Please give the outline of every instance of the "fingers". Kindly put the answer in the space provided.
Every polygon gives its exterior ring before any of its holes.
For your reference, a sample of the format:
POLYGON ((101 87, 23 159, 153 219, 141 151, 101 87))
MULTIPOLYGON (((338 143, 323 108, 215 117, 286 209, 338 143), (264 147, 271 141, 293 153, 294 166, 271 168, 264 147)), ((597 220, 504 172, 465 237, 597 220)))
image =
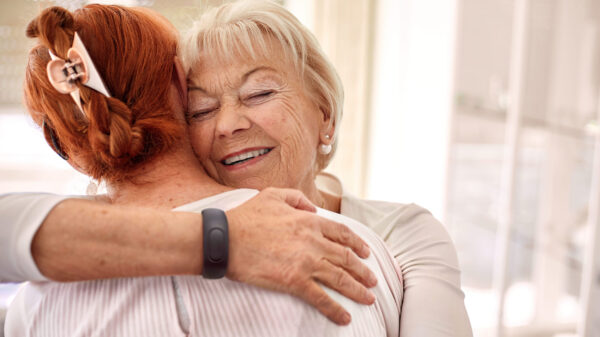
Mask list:
MULTIPOLYGON (((374 273, 348 248, 344 248, 338 245, 333 244, 329 244, 324 247, 326 255, 326 260, 330 262, 334 266, 336 266, 348 272, 352 277, 365 286, 372 287, 377 284, 377 279, 374 273)), ((322 269, 328 269, 327 267, 322 269)))
POLYGON ((367 288, 352 277, 344 270, 332 264, 326 260, 321 260, 321 265, 318 271, 314 272, 313 277, 325 285, 356 302, 363 304, 369 305, 374 303, 375 297, 372 292, 367 289, 367 288))
POLYGON ((346 226, 300 210, 316 212, 315 206, 299 191, 288 189, 268 188, 259 193, 256 197, 231 211, 240 212, 237 216, 243 215, 243 224, 238 227, 254 229, 234 231, 236 221, 230 220, 231 242, 236 244, 230 257, 231 267, 228 277, 251 284, 292 294, 304 300, 335 323, 342 325, 349 324, 351 319, 349 313, 323 290, 317 281, 358 303, 371 304, 375 301, 372 292, 367 288, 376 284, 376 279, 372 272, 362 262, 357 255, 365 258, 370 255, 370 250, 366 243, 346 226), (251 251, 254 257, 251 261, 239 262, 248 257, 251 251), (272 272, 281 269, 287 270, 282 274, 272 272), (259 251, 267 254, 256 254, 259 251))
POLYGON ((350 314, 340 305, 336 302, 315 282, 311 282, 304 290, 300 296, 302 298, 333 322, 339 325, 348 325, 351 320, 350 314))
POLYGON ((312 212, 316 212, 316 208, 305 195, 301 192, 297 190, 290 189, 270 188, 268 191, 277 195, 289 205, 297 209, 312 212))
POLYGON ((327 220, 323 220, 321 226, 322 234, 328 239, 350 248, 359 256, 362 258, 367 258, 370 254, 370 249, 366 243, 356 234, 347 227, 341 224, 331 221, 327 220))

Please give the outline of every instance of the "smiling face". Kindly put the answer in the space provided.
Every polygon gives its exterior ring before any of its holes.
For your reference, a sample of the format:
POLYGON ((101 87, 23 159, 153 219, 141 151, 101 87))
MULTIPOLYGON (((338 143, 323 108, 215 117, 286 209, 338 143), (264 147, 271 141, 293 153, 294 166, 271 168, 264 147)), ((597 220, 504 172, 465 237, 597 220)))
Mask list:
POLYGON ((311 99, 308 91, 292 62, 287 61, 282 50, 273 40, 267 39, 268 57, 237 57, 230 61, 208 56, 200 58, 200 62, 193 67, 188 78, 189 96, 188 117, 191 141, 195 152, 210 175, 218 181, 229 186, 261 189, 270 186, 297 188, 310 196, 314 191, 314 179, 316 172, 317 147, 328 125, 328 121, 318 107, 311 99))

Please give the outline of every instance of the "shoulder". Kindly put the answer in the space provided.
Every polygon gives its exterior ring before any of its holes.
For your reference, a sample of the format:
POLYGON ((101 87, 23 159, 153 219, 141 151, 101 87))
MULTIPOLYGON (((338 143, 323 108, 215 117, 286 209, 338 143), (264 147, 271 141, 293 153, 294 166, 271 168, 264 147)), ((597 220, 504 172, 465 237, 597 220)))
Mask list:
POLYGON ((352 214, 354 218, 358 217, 367 222, 372 222, 382 218, 388 217, 392 215, 401 219, 408 220, 418 216, 431 216, 431 213, 426 209, 414 204, 404 204, 392 202, 375 200, 362 199, 349 194, 344 194, 342 197, 342 213, 352 214))
POLYGON ((381 236, 401 267, 407 263, 422 258, 436 258, 442 263, 458 269, 458 260, 454 244, 445 227, 426 209, 414 204, 402 204, 382 201, 366 200, 350 196, 344 196, 342 200, 342 213, 367 225, 374 231, 381 236))
POLYGON ((318 188, 341 198, 341 214, 356 220, 364 224, 369 227, 384 239, 388 237, 392 231, 401 228, 407 229, 424 228, 430 228, 441 235, 446 234, 445 230, 439 221, 436 220, 429 211, 424 208, 414 204, 402 204, 393 202, 374 200, 369 200, 356 197, 345 190, 340 180, 332 174, 322 172, 317 177, 317 184, 318 188))
POLYGON ((360 222, 367 226, 383 239, 386 245, 401 267, 407 263, 416 259, 425 259, 429 256, 435 256, 440 262, 458 269, 458 261, 454 244, 444 226, 426 209, 415 204, 404 204, 386 201, 368 200, 356 197, 344 190, 341 181, 331 174, 322 173, 318 176, 317 185, 320 189, 341 197, 341 214, 360 222))
POLYGON ((341 213, 357 220, 372 228, 376 233, 385 238, 389 236, 392 231, 402 228, 413 232, 422 229, 431 230, 440 235, 447 235, 445 228, 428 210, 415 204, 405 204, 383 201, 361 199, 350 195, 343 195, 342 200, 341 213))

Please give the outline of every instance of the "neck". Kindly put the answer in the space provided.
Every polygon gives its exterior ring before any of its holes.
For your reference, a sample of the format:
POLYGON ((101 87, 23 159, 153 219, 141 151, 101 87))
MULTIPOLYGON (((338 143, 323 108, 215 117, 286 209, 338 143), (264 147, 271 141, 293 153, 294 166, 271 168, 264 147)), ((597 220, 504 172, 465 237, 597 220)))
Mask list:
POLYGON ((230 190, 231 189, 219 184, 209 177, 192 152, 191 147, 184 145, 175 145, 172 150, 155 158, 133 173, 132 178, 127 180, 108 184, 108 196, 112 203, 123 205, 150 207, 161 209, 170 209, 207 197, 230 190))
POLYGON ((340 213, 341 203, 341 197, 336 196, 320 190, 316 186, 314 178, 311 184, 307 187, 302 189, 302 191, 310 201, 318 207, 337 213, 340 213))

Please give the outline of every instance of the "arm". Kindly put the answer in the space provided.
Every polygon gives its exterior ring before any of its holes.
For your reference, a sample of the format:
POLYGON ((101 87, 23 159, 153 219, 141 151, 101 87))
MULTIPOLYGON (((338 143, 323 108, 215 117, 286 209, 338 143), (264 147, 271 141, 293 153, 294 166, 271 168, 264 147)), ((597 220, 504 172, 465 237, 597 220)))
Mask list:
POLYGON ((468 316, 464 304, 464 295, 461 289, 459 264, 454 244, 443 226, 428 211, 413 205, 385 219, 388 223, 385 240, 401 269, 404 283, 404 295, 400 327, 400 336, 423 337, 444 336, 473 336, 468 316))
POLYGON ((44 280, 48 278, 58 281, 74 281, 114 277, 160 275, 170 273, 189 274, 202 266, 196 261, 203 257, 196 255, 185 256, 191 240, 182 244, 178 239, 191 238, 202 224, 196 222, 198 214, 161 212, 152 209, 132 208, 128 209, 83 199, 69 199, 63 196, 26 193, 0 195, 0 256, 7 257, 0 259, 0 280, 16 282, 27 280, 44 280), (168 220, 183 226, 173 226, 166 231, 168 220), (181 235, 184 228, 190 232, 181 235))
POLYGON ((76 281, 107 278, 186 274, 200 274, 202 269, 202 222, 200 214, 177 212, 167 212, 147 208, 123 207, 82 199, 67 199, 60 203, 50 211, 34 237, 31 246, 31 253, 42 274, 55 281, 76 281))
MULTIPOLYGON (((372 303, 368 290, 358 281, 370 286, 369 278, 371 273, 355 256, 345 260, 338 258, 346 255, 344 246, 352 248, 361 256, 369 255, 361 240, 342 225, 326 220, 306 211, 315 209, 301 193, 295 191, 268 189, 242 205, 227 212, 230 224, 230 264, 227 277, 251 284, 296 295, 314 306, 336 323, 347 323, 346 312, 317 286, 317 281, 327 282, 332 278, 339 281, 332 287, 360 303, 372 303), (310 264, 305 261, 317 261, 328 259, 332 264, 310 264)), ((122 207, 78 199, 66 199, 50 210, 44 210, 48 215, 42 223, 23 225, 4 223, 3 228, 40 228, 32 231, 31 254, 41 273, 53 280, 66 281, 116 277, 182 274, 199 274, 202 269, 202 224, 201 215, 193 213, 167 212, 141 208, 122 207)), ((25 198, 35 199, 36 195, 20 195, 25 198)), ((0 204, 7 205, 7 196, 0 204)), ((16 248, 30 248, 26 244, 16 248)), ((42 199, 50 197, 38 195, 42 199)), ((24 207, 22 213, 28 212, 24 207)))

